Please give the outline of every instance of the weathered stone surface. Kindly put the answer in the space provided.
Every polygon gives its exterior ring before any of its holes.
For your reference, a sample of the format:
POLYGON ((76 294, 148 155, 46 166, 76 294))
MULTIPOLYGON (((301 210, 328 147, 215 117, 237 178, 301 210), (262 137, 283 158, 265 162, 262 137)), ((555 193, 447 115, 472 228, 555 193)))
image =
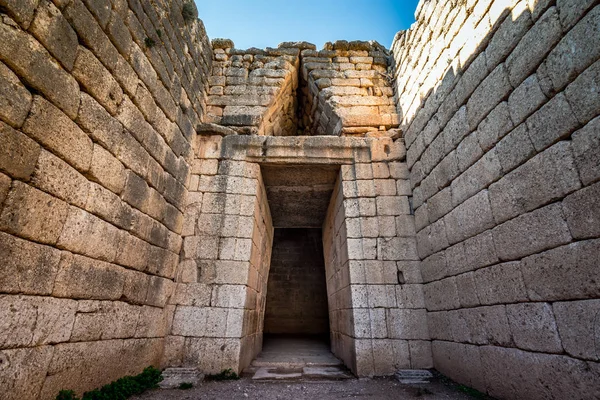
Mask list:
POLYGON ((24 124, 23 131, 40 142, 81 172, 86 172, 89 168, 91 162, 92 150, 92 141, 78 126, 59 110, 41 97, 35 96, 30 114, 24 124))
POLYGON ((555 320, 551 305, 547 303, 525 303, 521 304, 514 304, 506 306, 507 315, 510 325, 513 338, 518 347, 527 350, 555 353, 562 353, 562 348, 561 341, 559 337, 555 320))
POLYGON ((571 240, 571 235, 566 224, 560 204, 553 204, 520 216, 502 224, 493 229, 494 240, 499 258, 503 260, 511 260, 516 259, 541 251, 567 243, 571 240))
POLYGON ((59 297, 90 299, 111 299, 115 300, 120 298, 123 291, 124 281, 124 275, 119 272, 119 268, 113 265, 86 257, 68 253, 63 253, 58 274, 56 280, 53 291, 53 295, 59 297))
POLYGON ((0 45, 0 59, 10 67, 31 86, 42 93, 70 117, 75 119, 79 106, 79 88, 75 79, 66 73, 52 58, 45 48, 22 30, 14 26, 10 20, 5 20, 0 25, 0 35, 3 39, 0 45), (51 75, 52 79, 48 79, 51 75))
POLYGON ((477 288, 478 297, 482 304, 491 304, 512 303, 522 301, 526 301, 528 298, 521 272, 520 264, 517 262, 511 262, 492 266, 478 270, 474 272, 474 277, 477 288))
POLYGON ((527 117, 540 107, 547 99, 546 97, 540 88, 537 75, 533 74, 522 82, 520 86, 516 88, 510 96, 508 102, 510 110, 512 122, 516 125, 519 125, 527 117))
POLYGON ((17 400, 25 398, 35 398, 41 389, 45 379, 48 368, 52 358, 53 350, 52 346, 38 346, 40 347, 5 350, 0 351, 0 356, 4 363, 3 372, 0 376, 0 383, 6 392, 2 395, 8 400, 17 400))
POLYGON ((467 116, 470 130, 475 130, 483 118, 498 105, 510 91, 512 88, 509 82, 509 69, 503 64, 499 64, 481 84, 475 91, 469 99, 467 103, 467 116))
POLYGON ((17 77, 5 64, 0 62, 0 118, 14 127, 20 127, 26 118, 31 106, 32 97, 28 90, 24 87, 17 77))
POLYGON ((516 87, 528 76, 533 72, 539 63, 560 39, 562 31, 556 8, 552 7, 537 20, 531 29, 527 32, 506 61, 509 78, 511 84, 516 87))
POLYGON ((76 33, 56 6, 50 2, 46 2, 42 1, 36 12, 35 17, 30 27, 30 31, 44 46, 63 66, 66 70, 71 71, 77 54, 78 41, 76 33))
POLYGON ((575 357, 597 361, 599 357, 596 347, 599 338, 598 327, 598 315, 600 312, 600 300, 589 300, 587 301, 561 302, 553 303, 553 309, 563 347, 567 353, 575 357))
POLYGON ((0 329, 2 333, 2 340, 0 340, 0 348, 4 349, 18 347, 32 347, 68 341, 71 336, 71 332, 75 318, 75 313, 77 309, 77 304, 74 300, 62 299, 56 299, 51 297, 23 296, 12 296, 2 295, 0 299, 0 313, 3 323, 0 329))
POLYGON ((433 359, 435 368, 452 379, 474 388, 485 391, 486 385, 483 377, 479 372, 482 366, 479 346, 462 344, 451 342, 433 341, 432 345, 433 359))
POLYGON ((387 312, 387 318, 390 337, 396 339, 414 339, 429 340, 429 335, 426 320, 426 309, 413 310, 389 309, 387 312))
POLYGON ((485 54, 488 68, 490 70, 500 63, 518 44, 521 39, 527 32, 533 23, 531 15, 524 2, 520 2, 513 8, 511 17, 505 19, 491 39, 485 54))
POLYGON ((598 78, 600 74, 600 61, 597 61, 579 76, 572 84, 568 86, 565 92, 567 99, 571 105, 576 116, 581 124, 587 123, 590 120, 598 115, 599 101, 595 94, 598 93, 600 86, 600 79, 598 78))
POLYGON ((539 152, 552 145, 558 141, 566 138, 578 127, 579 123, 568 102, 564 94, 560 93, 552 99, 535 113, 527 119, 527 124, 530 138, 536 149, 539 152))
POLYGON ((40 146, 35 142, 22 133, 15 130, 2 122, 0 122, 0 145, 4 151, 0 155, 0 170, 15 178, 28 181, 35 168, 40 151, 40 146))
POLYGON ((583 184, 587 185, 600 179, 600 159, 598 150, 600 146, 600 118, 595 118, 583 128, 572 135, 572 147, 576 165, 583 184))
POLYGON ((574 163, 569 142, 563 141, 534 157, 520 167, 505 176, 499 181, 490 186, 490 200, 496 222, 500 223, 521 214, 561 198, 577 189, 581 186, 574 163))
POLYGON ((44 243, 55 244, 61 232, 67 216, 69 206, 60 200, 33 188, 26 184, 19 181, 15 181, 9 193, 0 217, 0 226, 5 231, 30 239, 44 243))
POLYGON ((563 202, 563 208, 567 222, 573 238, 578 239, 594 238, 600 236, 600 206, 598 200, 600 197, 600 182, 582 189, 565 198, 563 202))
POLYGON ((477 131, 477 135, 481 148, 486 151, 492 148, 502 137, 511 130, 514 126, 510 117, 510 110, 507 102, 502 102, 493 110, 489 114, 480 124, 477 131))
POLYGON ((90 175, 93 179, 112 191, 117 194, 120 194, 124 187, 125 183, 125 171, 123 165, 107 151, 98 144, 94 144, 91 164, 89 172, 90 175))
POLYGON ((31 181, 34 186, 63 200, 68 203, 84 208, 86 204, 90 185, 87 179, 73 168, 56 156, 49 152, 42 150, 37 163, 36 169, 31 181))
POLYGON ((42 245, 17 238, 5 233, 0 233, 0 253, 6 261, 0 275, 0 287, 3 292, 10 293, 39 294, 38 295, 50 294, 54 285, 54 281, 58 270, 58 266, 60 259, 60 251, 51 247, 42 245))
POLYGON ((461 310, 463 318, 465 318, 471 334, 471 342, 478 344, 488 344, 506 346, 512 346, 512 338, 509 323, 504 304, 499 306, 479 307, 466 310, 461 310))
POLYGON ((487 190, 483 190, 474 196, 465 201, 444 217, 448 238, 448 242, 451 244, 457 243, 463 240, 480 233, 494 226, 493 217, 487 190))
POLYGON ((462 174, 457 178, 453 180, 451 185, 452 193, 452 205, 456 206, 462 203, 467 199, 490 185, 493 182, 500 178, 502 174, 502 169, 495 149, 492 149, 462 174))
MULTIPOLYGON (((591 64, 598 59, 600 52, 592 43, 600 39, 600 33, 597 28, 597 22, 600 17, 600 9, 594 8, 566 34, 554 49, 547 57, 547 64, 549 75, 556 91, 562 90, 566 85, 580 74, 591 64)), ((571 1, 564 2, 557 4, 558 11, 561 18, 561 22, 570 24, 568 20, 572 21, 574 16, 579 16, 575 8, 580 6, 582 11, 589 7, 589 0, 581 0, 575 7, 575 2, 571 1), (566 15, 567 10, 575 14, 571 16, 566 15)))
POLYGON ((525 258, 522 262, 522 271, 529 297, 533 301, 545 301, 575 299, 594 298, 598 296, 598 288, 596 282, 598 255, 600 240, 590 240, 573 243, 525 258))
POLYGON ((503 172, 508 173, 520 165, 533 156, 536 152, 529 135, 527 124, 523 123, 516 128, 501 140, 494 149, 500 163, 503 172))
POLYGON ((111 74, 93 54, 92 52, 81 46, 78 51, 73 70, 73 75, 88 92, 103 106, 114 116, 123 98, 123 92, 120 86, 111 74))
POLYGON ((111 262, 115 259, 121 232, 117 228, 101 219, 87 212, 72 206, 68 209, 68 215, 58 241, 57 245, 62 248, 91 257, 111 262))

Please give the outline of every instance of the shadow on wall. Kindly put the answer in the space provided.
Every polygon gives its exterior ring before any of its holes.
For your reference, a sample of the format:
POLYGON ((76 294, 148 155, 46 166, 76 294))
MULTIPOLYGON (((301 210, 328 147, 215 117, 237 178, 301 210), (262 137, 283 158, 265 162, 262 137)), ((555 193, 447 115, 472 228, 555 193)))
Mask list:
POLYGON ((595 0, 483 1, 420 1, 416 23, 409 31, 398 33, 392 49, 396 65, 397 107, 402 116, 413 195, 418 243, 435 368, 454 379, 496 397, 539 399, 590 398, 600 397, 600 358, 598 328, 600 308, 597 266, 600 252, 600 208, 596 199, 600 198, 600 95, 600 7, 595 0))

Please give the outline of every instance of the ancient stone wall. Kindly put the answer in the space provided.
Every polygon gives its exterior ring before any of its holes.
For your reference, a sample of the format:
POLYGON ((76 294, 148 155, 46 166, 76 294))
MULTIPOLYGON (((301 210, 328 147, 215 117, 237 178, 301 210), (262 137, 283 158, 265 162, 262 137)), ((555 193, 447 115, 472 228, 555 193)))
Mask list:
POLYGON ((600 8, 594 0, 423 1, 417 11, 417 21, 409 31, 399 33, 393 46, 398 112, 401 116, 411 180, 419 252, 435 368, 454 379, 500 398, 556 399, 598 397, 600 369, 598 347, 600 218, 600 135, 600 79, 600 8))
POLYGON ((94 0, 1 0, 0 7, 0 219, 0 396, 4 399, 53 399, 60 389, 89 390, 128 374, 136 374, 150 364, 158 366, 175 307, 168 302, 174 287, 173 280, 178 263, 195 126, 203 119, 213 54, 201 22, 182 18, 182 1, 94 0))
POLYGON ((188 203, 185 211, 183 232, 183 245, 176 289, 171 302, 176 306, 171 335, 168 340, 164 364, 172 366, 181 365, 193 365, 208 373, 218 373, 230 367, 238 373, 251 362, 261 348, 266 289, 272 244, 273 229, 259 164, 229 159, 222 152, 222 136, 198 136, 189 187, 188 203))
POLYGON ((359 376, 388 375, 401 368, 430 368, 432 363, 430 346, 415 237, 414 221, 409 202, 410 192, 407 167, 403 161, 405 153, 403 143, 385 139, 376 139, 370 142, 370 153, 367 159, 356 158, 351 164, 343 165, 330 204, 324 226, 323 239, 329 302, 332 351, 359 376))
MULTIPOLYGON (((327 43, 323 50, 306 49, 301 52, 301 67, 300 92, 302 100, 298 112, 299 124, 306 135, 354 135, 363 136, 367 133, 371 135, 383 135, 392 128, 396 128, 399 123, 393 100, 392 75, 388 51, 376 42, 356 42, 338 41, 334 43, 327 43)), ((395 135, 394 131, 389 132, 389 136, 395 135)))
POLYGON ((230 127, 243 134, 254 134, 274 136, 297 135, 296 112, 297 103, 296 92, 298 85, 299 48, 283 48, 262 50, 258 49, 239 50, 234 48, 233 41, 220 39, 212 42, 214 51, 212 75, 209 79, 210 88, 209 92, 207 121, 230 127))

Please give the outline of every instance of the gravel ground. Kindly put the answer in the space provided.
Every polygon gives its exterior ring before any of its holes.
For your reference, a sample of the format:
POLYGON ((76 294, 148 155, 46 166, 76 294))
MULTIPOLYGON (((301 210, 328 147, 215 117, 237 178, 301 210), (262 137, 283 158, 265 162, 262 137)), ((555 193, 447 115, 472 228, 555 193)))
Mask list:
POLYGON ((434 379, 431 383, 423 385, 402 385, 393 378, 357 379, 342 381, 304 381, 282 382, 259 382, 253 381, 249 378, 243 378, 236 381, 214 382, 204 382, 198 387, 187 390, 153 390, 132 399, 139 400, 168 400, 257 399, 261 400, 294 399, 321 400, 360 398, 365 399, 392 399, 396 400, 411 399, 441 399, 464 400, 484 397, 474 397, 461 391, 458 386, 438 378, 434 379))

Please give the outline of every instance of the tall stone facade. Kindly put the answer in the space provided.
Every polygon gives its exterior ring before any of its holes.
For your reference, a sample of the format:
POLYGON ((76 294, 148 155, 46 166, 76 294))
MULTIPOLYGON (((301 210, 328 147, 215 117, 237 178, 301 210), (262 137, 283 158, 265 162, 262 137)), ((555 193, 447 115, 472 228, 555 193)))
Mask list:
POLYGON ((321 228, 331 350, 358 376, 388 375, 401 368, 435 368, 454 379, 498 398, 556 399, 600 397, 600 95, 600 6, 594 0, 420 0, 414 26, 396 36, 390 52, 375 42, 334 42, 319 50, 309 43, 282 43, 278 48, 238 50, 230 40, 209 40, 190 3, 179 0, 0 0, 0 386, 3 399, 53 399, 60 389, 89 390, 146 367, 193 366, 211 374, 229 368, 241 372, 261 350, 275 228, 321 228))
POLYGON ((600 151, 600 49, 596 44, 600 38, 600 7, 594 1, 507 1, 421 2, 414 27, 398 35, 393 46, 398 111, 401 115, 410 171, 417 239, 434 366, 450 377, 499 398, 592 398, 600 396, 599 332, 600 258, 600 151))

